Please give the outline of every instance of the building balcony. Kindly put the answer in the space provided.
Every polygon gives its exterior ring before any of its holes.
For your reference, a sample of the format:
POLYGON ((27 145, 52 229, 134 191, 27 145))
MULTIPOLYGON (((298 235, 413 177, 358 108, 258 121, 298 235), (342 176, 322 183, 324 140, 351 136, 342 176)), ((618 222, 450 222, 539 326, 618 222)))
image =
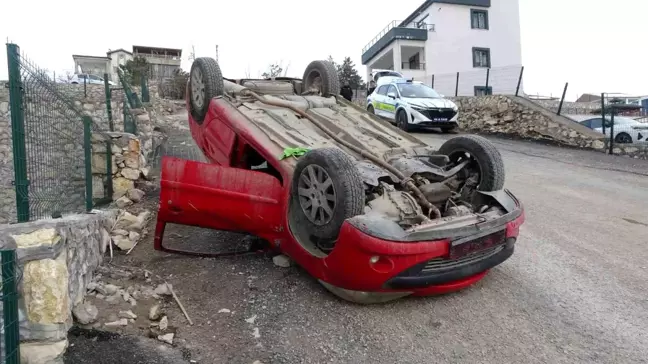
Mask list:
POLYGON ((399 39, 421 41, 427 41, 429 31, 434 31, 434 24, 420 24, 420 27, 412 26, 402 26, 401 21, 393 21, 386 27, 373 39, 363 48, 361 60, 363 65, 365 65, 380 52, 387 47, 394 41, 399 39))

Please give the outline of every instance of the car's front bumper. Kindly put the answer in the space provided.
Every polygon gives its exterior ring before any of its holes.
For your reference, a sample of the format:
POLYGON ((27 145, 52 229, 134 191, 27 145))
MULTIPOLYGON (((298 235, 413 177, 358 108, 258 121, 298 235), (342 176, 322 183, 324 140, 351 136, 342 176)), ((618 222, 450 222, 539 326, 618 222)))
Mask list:
POLYGON ((457 125, 458 117, 458 110, 447 108, 433 108, 422 110, 418 110, 410 107, 409 114, 410 124, 421 126, 436 127, 453 127, 457 125))

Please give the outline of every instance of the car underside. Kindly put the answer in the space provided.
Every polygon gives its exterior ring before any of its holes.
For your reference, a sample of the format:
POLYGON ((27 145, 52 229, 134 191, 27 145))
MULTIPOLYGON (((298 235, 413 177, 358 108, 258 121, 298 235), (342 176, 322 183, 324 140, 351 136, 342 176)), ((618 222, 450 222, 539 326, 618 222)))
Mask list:
MULTIPOLYGON (((335 70, 324 61, 314 61, 307 69, 302 79, 282 78, 267 80, 224 80, 214 60, 196 59, 188 86, 188 105, 192 135, 212 165, 248 170, 244 183, 261 173, 272 176, 272 180, 259 179, 257 183, 266 183, 269 189, 286 190, 285 195, 278 192, 271 197, 277 201, 279 218, 264 221, 267 229, 228 217, 232 224, 225 230, 246 231, 268 240, 271 247, 292 257, 333 292, 346 299, 354 291, 409 292, 436 284, 445 284, 473 278, 510 256, 519 225, 523 220, 522 205, 504 188, 504 166, 499 152, 489 141, 479 136, 463 135, 454 137, 435 150, 411 135, 337 96, 339 84, 335 70), (400 262, 398 257, 388 258, 390 270, 374 283, 357 271, 358 277, 341 277, 349 270, 339 262, 358 254, 348 251, 367 243, 375 250, 384 250, 382 255, 373 254, 361 264, 369 264, 375 272, 382 256, 414 254, 415 258, 400 262), (439 259, 433 280, 426 265, 434 259, 439 259), (302 155, 285 157, 286 150, 302 149, 302 155), (286 238, 289 243, 275 244, 278 236, 286 238), (500 261, 492 260, 496 249, 500 261), (483 265, 490 258, 492 265, 483 265), (335 273, 330 266, 339 266, 335 273)), ((214 184, 203 175, 186 177, 187 166, 173 167, 168 162, 161 179, 194 178, 193 184, 214 184)), ((158 221, 176 220, 161 207, 158 221)), ((255 188, 255 199, 266 193, 255 188)), ((169 203, 179 195, 168 192, 169 203)), ((197 200, 189 203, 197 211, 197 200)), ((187 224, 201 225, 184 219, 187 224)))

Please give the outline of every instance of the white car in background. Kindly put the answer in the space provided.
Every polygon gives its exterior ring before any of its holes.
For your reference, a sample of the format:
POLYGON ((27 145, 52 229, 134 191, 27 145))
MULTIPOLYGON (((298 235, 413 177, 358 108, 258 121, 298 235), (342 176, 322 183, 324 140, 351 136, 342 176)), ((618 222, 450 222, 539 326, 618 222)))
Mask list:
POLYGON ((367 111, 388 119, 404 131, 408 131, 413 127, 432 127, 439 128, 444 132, 454 131, 458 126, 458 106, 453 102, 446 99, 430 87, 420 82, 410 80, 400 77, 382 76, 374 92, 367 97, 367 111))
MULTIPOLYGON (((648 124, 637 121, 628 117, 614 115, 614 141, 620 144, 648 142, 648 124)), ((571 118, 581 124, 600 133, 603 133, 603 120, 601 116, 575 116, 571 118)), ((611 120, 609 116, 606 116, 605 123, 605 135, 609 138, 611 134, 611 120)))
MULTIPOLYGON (((86 84, 99 84, 103 85, 105 80, 101 77, 95 75, 89 74, 74 74, 70 81, 71 84, 84 84, 84 79, 86 84)), ((112 81, 108 81, 109 85, 116 85, 112 81)))

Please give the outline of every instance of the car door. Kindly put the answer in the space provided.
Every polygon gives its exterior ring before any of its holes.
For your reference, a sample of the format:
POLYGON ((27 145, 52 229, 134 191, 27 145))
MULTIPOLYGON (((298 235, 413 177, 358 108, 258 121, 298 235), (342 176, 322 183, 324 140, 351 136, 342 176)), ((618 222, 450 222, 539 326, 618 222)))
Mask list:
POLYGON ((396 107, 398 100, 398 91, 394 85, 388 85, 386 96, 384 98, 383 109, 385 112, 385 117, 395 120, 396 107))
POLYGON ((166 156, 161 160, 162 170, 160 181, 160 198, 154 242, 156 249, 171 252, 205 256, 206 253, 170 249, 163 245, 163 235, 167 223, 172 223, 228 231, 249 233, 270 241, 280 238, 283 228, 284 218, 284 191, 280 180, 271 174, 245 169, 222 166, 166 156))
POLYGON ((381 85, 375 90, 372 102, 374 107, 375 113, 377 115, 381 116, 385 116, 385 112, 383 109, 383 107, 386 96, 388 85, 381 85))

